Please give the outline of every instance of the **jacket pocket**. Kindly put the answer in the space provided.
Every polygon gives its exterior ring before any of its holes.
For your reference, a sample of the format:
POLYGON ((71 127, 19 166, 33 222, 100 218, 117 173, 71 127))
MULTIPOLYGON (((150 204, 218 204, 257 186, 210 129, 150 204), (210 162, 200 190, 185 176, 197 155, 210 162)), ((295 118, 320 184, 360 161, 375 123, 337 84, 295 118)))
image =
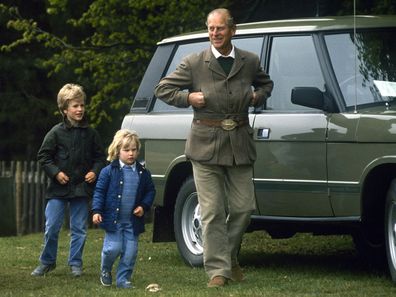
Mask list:
POLYGON ((187 157, 193 160, 200 161, 208 161, 213 158, 215 150, 216 144, 215 132, 215 128, 203 126, 201 125, 197 125, 193 123, 190 132, 189 136, 186 143, 185 153, 187 157))
POLYGON ((55 162, 59 168, 63 171, 64 171, 68 168, 69 158, 69 153, 64 147, 60 146, 55 156, 55 162))
POLYGON ((247 149, 247 154, 250 160, 250 161, 254 162, 256 159, 256 147, 253 139, 254 129, 249 126, 246 126, 247 135, 245 146, 247 149))

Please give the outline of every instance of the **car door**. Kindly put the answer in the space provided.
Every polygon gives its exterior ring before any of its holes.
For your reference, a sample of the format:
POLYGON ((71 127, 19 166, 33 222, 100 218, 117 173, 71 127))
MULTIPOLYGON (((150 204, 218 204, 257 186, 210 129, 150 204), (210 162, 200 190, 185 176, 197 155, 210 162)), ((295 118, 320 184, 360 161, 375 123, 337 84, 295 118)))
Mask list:
POLYGON ((327 115, 322 111, 296 105, 291 102, 291 88, 299 86, 316 87, 323 91, 325 84, 312 35, 299 35, 297 36, 274 36, 270 38, 268 71, 274 83, 273 95, 268 99, 266 109, 255 116, 253 127, 257 150, 257 159, 254 166, 254 178, 258 210, 261 216, 313 217, 334 216, 329 200, 327 186, 326 153, 326 143, 327 115))

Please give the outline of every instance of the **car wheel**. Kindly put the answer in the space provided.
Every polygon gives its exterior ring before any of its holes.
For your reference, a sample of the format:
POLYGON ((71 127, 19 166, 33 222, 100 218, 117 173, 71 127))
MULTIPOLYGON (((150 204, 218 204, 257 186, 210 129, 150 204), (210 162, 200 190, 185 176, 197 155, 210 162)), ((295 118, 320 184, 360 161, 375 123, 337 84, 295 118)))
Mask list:
POLYGON ((174 214, 174 231, 177 245, 179 252, 185 263, 194 267, 203 265, 203 247, 202 228, 200 216, 200 208, 198 203, 198 199, 193 177, 189 177, 183 184, 177 196, 174 214))
POLYGON ((387 194, 385 210, 385 229, 386 249, 387 261, 390 274, 393 281, 396 282, 396 178, 391 183, 387 194))

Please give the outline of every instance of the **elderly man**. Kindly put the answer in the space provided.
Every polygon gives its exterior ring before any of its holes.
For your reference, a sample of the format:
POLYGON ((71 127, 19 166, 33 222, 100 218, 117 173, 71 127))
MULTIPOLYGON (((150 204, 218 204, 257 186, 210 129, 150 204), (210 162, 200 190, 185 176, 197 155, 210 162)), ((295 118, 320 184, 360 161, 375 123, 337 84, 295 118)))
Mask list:
POLYGON ((255 208, 255 200, 253 182, 253 164, 256 158, 256 153, 252 129, 249 124, 248 115, 249 106, 261 106, 271 94, 273 83, 267 74, 262 70, 258 56, 252 53, 238 49, 232 45, 231 40, 237 30, 232 17, 228 9, 218 8, 208 14, 206 23, 211 45, 207 50, 185 57, 175 71, 162 79, 155 89, 155 95, 166 103, 179 107, 193 106, 194 116, 190 133, 186 143, 185 154, 192 162, 195 182, 200 206, 203 229, 204 253, 204 266, 209 278, 208 287, 221 287, 227 284, 228 280, 242 281, 244 277, 237 258, 243 235, 250 221, 250 217, 255 208))

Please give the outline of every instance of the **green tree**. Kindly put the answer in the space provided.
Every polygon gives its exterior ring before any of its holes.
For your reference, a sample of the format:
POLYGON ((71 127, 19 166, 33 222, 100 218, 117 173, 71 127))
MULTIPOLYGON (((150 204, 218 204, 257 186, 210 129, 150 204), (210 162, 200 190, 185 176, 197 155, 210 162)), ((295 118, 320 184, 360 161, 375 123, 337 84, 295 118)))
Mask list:
MULTIPOLYGON (((1 160, 19 159, 28 160, 34 159, 38 148, 46 130, 57 121, 54 111, 55 101, 51 90, 57 83, 55 79, 47 80, 46 72, 40 65, 42 61, 48 57, 50 50, 45 48, 37 42, 31 42, 31 43, 16 47, 11 51, 0 51, 0 95, 1 99, 0 112, 0 152, 1 160), (51 104, 48 103, 48 98, 51 98, 51 104)), ((19 32, 7 29, 7 22, 10 17, 8 12, 0 15, 0 30, 1 42, 4 44, 10 43, 19 38, 19 32)), ((43 7, 34 2, 28 2, 24 3, 24 10, 28 11, 32 15, 40 16, 43 7)), ((13 4, 21 4, 17 0, 13 4)))
MULTIPOLYGON (((237 22, 245 22, 303 16, 353 14, 353 0, 306 0, 302 1, 270 0, 247 0, 243 1, 221 0, 208 1, 204 0, 63 0, 3 0, 0 4, 0 66, 2 70, 0 74, 0 94, 2 102, 0 109, 0 157, 34 159, 39 145, 45 133, 60 118, 55 115, 57 110, 55 100, 57 91, 64 83, 75 82, 84 86, 88 96, 88 113, 91 123, 99 129, 107 144, 114 131, 119 127, 125 113, 127 113, 132 102, 132 96, 136 91, 158 41, 166 37, 203 28, 206 14, 215 7, 228 7, 232 12, 237 22)), ((356 0, 356 13, 388 14, 396 12, 395 0, 356 0)))
POLYGON ((0 5, 2 15, 8 15, 8 28, 21 32, 17 38, 2 46, 3 51, 13 52, 39 43, 49 54, 46 59, 41 58, 33 59, 38 68, 47 70, 49 76, 53 78, 65 77, 84 86, 89 96, 88 113, 92 124, 109 136, 119 126, 123 116, 129 110, 131 103, 131 95, 136 92, 143 74, 155 49, 157 41, 168 36, 203 28, 206 14, 215 7, 228 5, 228 1, 210 1, 142 0, 138 1, 110 0, 83 1, 79 0, 57 0, 39 1, 35 0, 45 7, 36 17, 24 15, 23 2, 17 7, 0 5))

